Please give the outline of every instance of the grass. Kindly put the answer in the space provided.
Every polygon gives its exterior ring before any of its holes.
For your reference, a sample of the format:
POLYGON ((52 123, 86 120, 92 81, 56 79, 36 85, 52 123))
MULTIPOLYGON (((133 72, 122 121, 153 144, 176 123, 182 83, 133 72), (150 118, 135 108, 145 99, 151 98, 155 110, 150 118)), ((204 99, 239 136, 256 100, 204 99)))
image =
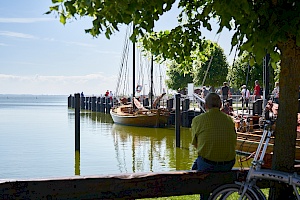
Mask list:
POLYGON ((146 198, 142 200, 151 200, 149 199, 154 200, 152 199, 161 200, 191 200, 200 199, 200 195, 198 194, 196 195, 190 195, 178 196, 164 197, 150 198, 146 198))
MULTIPOLYGON (((150 198, 146 198, 142 200, 154 200, 152 199, 161 200, 191 200, 200 199, 200 195, 198 194, 194 194, 196 195, 190 195, 176 196, 164 197, 150 198)), ((266 199, 268 199, 269 191, 269 190, 267 187, 266 189, 262 189, 263 194, 265 195, 266 199)), ((238 197, 234 198, 234 197, 230 199, 234 200, 239 198, 238 197)))

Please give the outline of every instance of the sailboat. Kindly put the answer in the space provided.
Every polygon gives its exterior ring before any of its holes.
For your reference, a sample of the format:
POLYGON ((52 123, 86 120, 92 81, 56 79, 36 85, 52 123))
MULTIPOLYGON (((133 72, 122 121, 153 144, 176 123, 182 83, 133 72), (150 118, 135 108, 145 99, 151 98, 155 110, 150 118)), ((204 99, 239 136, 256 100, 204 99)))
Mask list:
MULTIPOLYGON (((162 127, 166 126, 169 118, 170 112, 166 108, 162 108, 158 106, 159 102, 165 94, 164 92, 153 101, 152 102, 153 86, 153 55, 151 58, 151 81, 150 94, 151 103, 149 108, 144 107, 142 103, 135 97, 135 90, 141 90, 141 85, 135 86, 135 44, 133 41, 133 70, 132 68, 133 73, 132 78, 133 78, 132 97, 132 102, 128 103, 126 98, 120 101, 119 105, 113 107, 110 111, 111 116, 114 122, 119 124, 126 125, 134 126, 151 127, 162 127)), ((125 42, 125 48, 129 49, 128 48, 128 42, 125 42)), ((127 62, 127 59, 123 57, 122 60, 127 62)), ((128 53, 128 50, 123 52, 128 53)), ((128 39, 127 33, 126 36, 128 39)), ((123 64, 120 66, 123 67, 123 64)))

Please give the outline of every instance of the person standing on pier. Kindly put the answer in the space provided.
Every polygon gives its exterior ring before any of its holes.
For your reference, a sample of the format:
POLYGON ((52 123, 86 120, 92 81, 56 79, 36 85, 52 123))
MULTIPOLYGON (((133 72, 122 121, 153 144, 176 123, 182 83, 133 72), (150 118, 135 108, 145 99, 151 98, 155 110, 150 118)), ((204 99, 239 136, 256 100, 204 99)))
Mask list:
POLYGON ((261 90, 258 80, 255 80, 254 93, 253 92, 254 100, 261 99, 261 95, 260 92, 261 90))
POLYGON ((230 90, 228 86, 227 82, 224 82, 222 87, 221 88, 220 92, 222 97, 223 105, 224 103, 227 99, 228 99, 230 94, 230 90))
POLYGON ((242 100, 241 98, 242 104, 242 108, 244 111, 244 106, 246 106, 247 113, 249 111, 249 107, 248 107, 250 96, 250 92, 247 88, 245 84, 244 86, 243 84, 241 92, 242 96, 242 100))
POLYGON ((105 93, 105 97, 108 97, 109 93, 109 91, 108 89, 105 93))
POLYGON ((112 102, 113 94, 111 90, 108 95, 108 96, 112 102))
MULTIPOLYGON (((191 129, 192 133, 192 144, 197 150, 198 156, 194 162, 192 170, 207 172, 222 172, 231 170, 235 163, 235 157, 236 155, 235 150, 237 139, 237 137, 235 129, 235 125, 231 117, 220 111, 222 105, 221 100, 218 94, 214 93, 209 93, 205 99, 205 103, 206 113, 203 113, 195 117, 192 121, 191 129)), ((210 195, 207 193, 200 195, 201 199, 207 199, 210 195)))
POLYGON ((203 86, 201 96, 203 97, 201 98, 205 98, 209 93, 209 90, 207 90, 206 86, 203 86))
POLYGON ((275 87, 272 92, 273 94, 273 98, 275 103, 279 104, 279 82, 275 82, 275 87))

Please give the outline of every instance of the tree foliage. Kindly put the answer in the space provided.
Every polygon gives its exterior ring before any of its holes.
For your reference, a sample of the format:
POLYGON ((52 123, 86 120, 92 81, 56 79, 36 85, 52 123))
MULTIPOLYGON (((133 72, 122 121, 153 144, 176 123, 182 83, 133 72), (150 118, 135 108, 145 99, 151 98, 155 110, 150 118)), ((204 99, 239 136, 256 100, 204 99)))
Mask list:
POLYGON ((221 86, 226 79, 228 72, 229 65, 228 65, 226 57, 222 48, 218 45, 214 43, 208 41, 206 42, 211 45, 209 45, 201 52, 202 51, 197 51, 195 52, 196 56, 196 58, 193 63, 194 77, 194 83, 197 85, 203 85, 212 86, 214 87, 221 86))
MULTIPOLYGON (((242 56, 239 57, 234 61, 233 65, 229 67, 228 73, 228 77, 227 77, 230 83, 231 87, 238 89, 241 88, 242 85, 246 85, 248 89, 252 92, 253 92, 255 79, 259 81, 259 83, 263 83, 263 68, 262 64, 254 63, 253 67, 250 64, 249 59, 247 59, 247 52, 244 52, 242 56)), ((269 83, 271 87, 268 89, 270 89, 269 93, 271 92, 276 81, 278 80, 276 75, 279 73, 274 71, 280 71, 279 66, 276 65, 276 69, 275 70, 271 67, 273 66, 268 66, 270 71, 269 83)))
POLYGON ((167 82, 168 87, 175 90, 186 87, 188 83, 193 83, 198 86, 206 85, 214 87, 221 86, 226 79, 228 71, 229 66, 222 48, 218 44, 207 41, 206 48, 201 51, 197 49, 192 53, 191 60, 178 64, 174 61, 169 67, 168 74, 169 78, 167 82))
MULTIPOLYGON (((104 33, 108 39, 114 31, 118 31, 120 24, 135 23, 135 29, 131 39, 134 40, 140 36, 144 36, 144 46, 157 56, 159 55, 165 58, 175 59, 178 64, 191 59, 191 53, 198 48, 202 50, 207 43, 203 38, 201 30, 205 27, 211 31, 211 18, 217 19, 220 33, 225 28, 232 30, 234 34, 231 40, 232 47, 237 46, 241 52, 248 50, 251 67, 256 62, 261 63, 264 56, 269 53, 271 57, 273 66, 281 59, 280 84, 280 104, 276 126, 276 133, 272 168, 285 171, 293 171, 294 167, 298 102, 298 89, 300 82, 300 13, 300 1, 292 0, 227 0, 223 1, 201 0, 179 0, 178 6, 181 11, 178 17, 179 25, 172 30, 157 33, 153 32, 155 21, 159 20, 160 16, 171 9, 176 0, 154 0, 150 1, 140 0, 52 0, 53 5, 48 13, 54 10, 60 17, 60 21, 65 24, 68 19, 84 16, 89 16, 93 18, 93 27, 85 31, 95 36, 104 33)), ((278 185, 271 199, 280 199, 285 198, 278 185)))
POLYGON ((166 81, 168 88, 175 90, 179 90, 185 88, 188 84, 193 82, 193 76, 192 72, 188 73, 183 73, 181 69, 180 70, 180 65, 175 62, 171 62, 170 66, 169 64, 167 72, 168 78, 166 81))

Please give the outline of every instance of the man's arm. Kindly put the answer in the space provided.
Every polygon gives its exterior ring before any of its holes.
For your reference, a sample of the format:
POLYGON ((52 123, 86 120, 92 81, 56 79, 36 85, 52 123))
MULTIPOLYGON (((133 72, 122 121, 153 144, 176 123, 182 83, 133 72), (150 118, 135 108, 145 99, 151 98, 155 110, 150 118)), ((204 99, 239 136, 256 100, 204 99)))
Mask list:
POLYGON ((192 139, 191 145, 192 144, 196 149, 197 147, 197 142, 198 144, 196 134, 194 128, 195 128, 193 124, 195 124, 193 122, 195 118, 194 118, 191 125, 192 139))
POLYGON ((192 144, 197 150, 197 138, 193 138, 192 143, 192 144))

